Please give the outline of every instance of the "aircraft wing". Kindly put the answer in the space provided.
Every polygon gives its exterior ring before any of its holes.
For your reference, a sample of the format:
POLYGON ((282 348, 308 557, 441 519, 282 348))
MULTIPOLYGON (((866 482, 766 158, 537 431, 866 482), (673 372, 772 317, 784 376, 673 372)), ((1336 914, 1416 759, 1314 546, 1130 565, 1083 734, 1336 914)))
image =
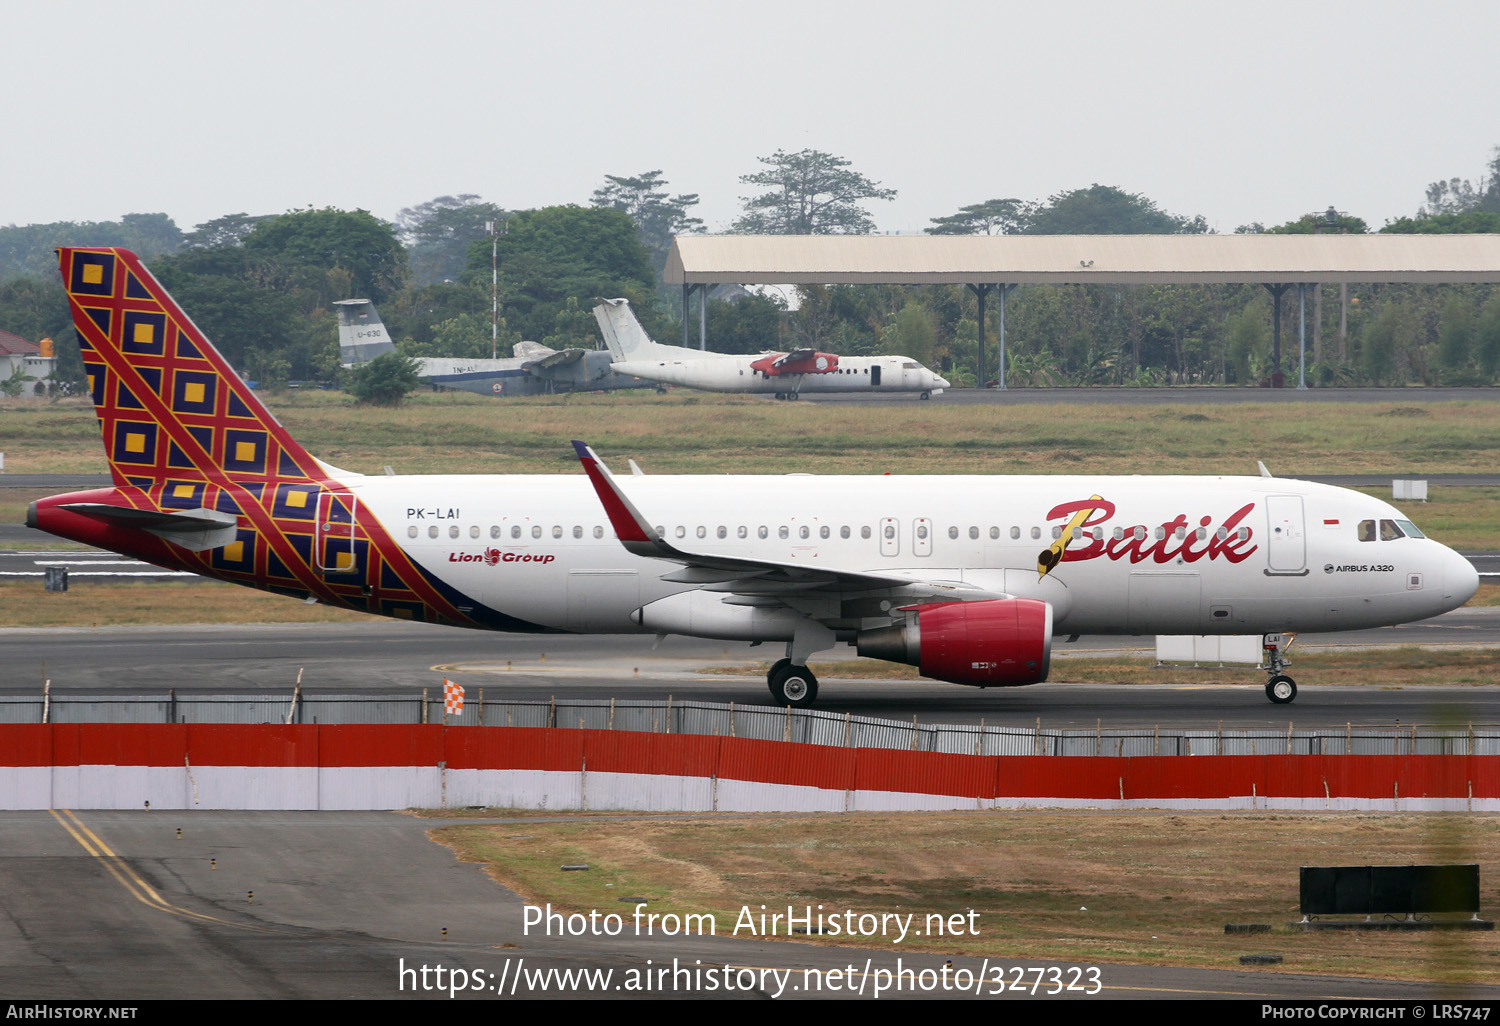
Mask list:
POLYGON ((570 348, 562 351, 555 351, 539 359, 529 360, 522 366, 528 370, 541 369, 548 369, 562 365, 576 363, 584 358, 588 350, 580 348, 570 348))
POLYGON ((773 362, 772 366, 778 367, 799 361, 811 359, 817 355, 817 350, 812 348, 801 348, 780 356, 773 362))
POLYGON ((700 585, 707 591, 732 593, 738 596, 784 598, 815 592, 849 595, 876 592, 898 592, 904 600, 918 601, 923 599, 974 600, 1006 596, 959 581, 936 581, 897 575, 832 569, 767 560, 685 551, 664 539, 626 496, 609 470, 586 443, 574 440, 574 448, 601 501, 619 540, 631 554, 678 563, 683 568, 663 575, 663 581, 700 585))

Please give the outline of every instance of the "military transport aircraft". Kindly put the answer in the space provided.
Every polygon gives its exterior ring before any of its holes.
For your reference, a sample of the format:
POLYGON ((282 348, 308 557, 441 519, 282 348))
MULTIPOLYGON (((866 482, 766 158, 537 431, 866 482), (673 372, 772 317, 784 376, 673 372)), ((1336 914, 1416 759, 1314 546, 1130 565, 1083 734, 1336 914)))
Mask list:
POLYGON ((804 348, 785 353, 770 352, 754 356, 737 356, 663 345, 654 342, 642 328, 625 299, 603 300, 593 309, 618 373, 709 391, 771 393, 779 399, 797 399, 801 393, 840 392, 918 392, 923 400, 950 387, 948 381, 910 358, 901 356, 850 357, 804 348))
MULTIPOLYGON (((436 386, 501 397, 649 387, 661 388, 658 382, 615 372, 609 352, 574 348, 558 351, 537 342, 523 341, 514 345, 514 358, 415 358, 420 380, 436 386)), ((335 302, 339 325, 341 363, 345 369, 358 366, 396 349, 370 299, 349 299, 335 302)))
MULTIPOLYGON (((493 630, 676 634, 785 644, 767 679, 776 701, 805 707, 817 697, 807 657, 844 640, 869 656, 917 665, 927 677, 981 687, 1023 685, 1046 680, 1054 634, 1262 634, 1359 629, 1430 617, 1462 605, 1477 590, 1478 574, 1463 557, 1424 535, 1391 505, 1350 490, 1271 477, 950 476, 613 476, 586 444, 574 442, 584 473, 552 476, 361 476, 319 462, 294 441, 133 254, 125 250, 66 248, 59 255, 113 479, 111 487, 44 498, 30 505, 27 525, 163 565, 283 594, 382 615, 493 630)), ((1291 702, 1297 690, 1272 644, 1266 693, 1275 702, 1291 702)))

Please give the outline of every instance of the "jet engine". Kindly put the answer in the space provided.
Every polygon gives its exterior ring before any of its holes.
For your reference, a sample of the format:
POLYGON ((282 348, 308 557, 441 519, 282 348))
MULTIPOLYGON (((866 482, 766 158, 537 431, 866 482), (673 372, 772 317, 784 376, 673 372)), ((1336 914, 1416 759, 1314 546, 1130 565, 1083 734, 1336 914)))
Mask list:
POLYGON ((1022 597, 966 602, 927 603, 907 608, 912 615, 902 623, 860 633, 856 640, 859 655, 914 665, 927 677, 972 686, 1018 686, 1042 682, 1048 677, 1053 623, 1053 608, 1044 601, 1022 597))

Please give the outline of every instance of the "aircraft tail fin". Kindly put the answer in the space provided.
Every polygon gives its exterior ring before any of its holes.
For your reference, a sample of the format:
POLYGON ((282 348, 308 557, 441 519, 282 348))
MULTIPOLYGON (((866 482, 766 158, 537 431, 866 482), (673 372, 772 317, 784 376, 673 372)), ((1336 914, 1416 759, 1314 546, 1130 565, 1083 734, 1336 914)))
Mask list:
POLYGON ((650 359, 653 351, 661 347, 648 336, 631 309, 627 298, 603 299, 593 310, 608 348, 614 360, 621 362, 650 359))
POLYGON ((132 252, 116 248, 61 248, 57 252, 111 471, 117 487, 139 487, 158 508, 213 508, 219 485, 231 480, 284 491, 325 479, 325 468, 297 444, 132 252))
POLYGON ((351 368, 368 362, 379 356, 396 350, 372 302, 367 299, 350 299, 332 303, 337 310, 341 361, 343 368, 351 368))

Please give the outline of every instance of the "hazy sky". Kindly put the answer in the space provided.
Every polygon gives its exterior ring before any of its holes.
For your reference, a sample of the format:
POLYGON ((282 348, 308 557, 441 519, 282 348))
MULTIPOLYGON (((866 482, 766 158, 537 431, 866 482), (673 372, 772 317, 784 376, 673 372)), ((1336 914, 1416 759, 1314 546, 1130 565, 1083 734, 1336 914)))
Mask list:
POLYGON ((1203 215, 1221 233, 1253 220, 1276 224, 1332 204, 1375 225, 1416 211, 1429 181, 1456 176, 1478 179, 1500 138, 1494 106, 1500 96, 1500 2, 1090 2, 1013 4, 962 0, 720 3, 431 0, 424 2, 52 2, 1 0, 7 91, 0 114, 0 224, 115 219, 127 212, 165 211, 185 228, 229 212, 272 213, 309 205, 367 209, 384 218, 439 195, 470 192, 510 208, 585 202, 604 177, 662 169, 674 192, 698 192, 709 231, 735 220, 759 156, 811 147, 836 154, 900 196, 869 205, 881 230, 920 231, 932 218, 993 197, 1034 199, 1097 182, 1144 194, 1175 215, 1203 215))

